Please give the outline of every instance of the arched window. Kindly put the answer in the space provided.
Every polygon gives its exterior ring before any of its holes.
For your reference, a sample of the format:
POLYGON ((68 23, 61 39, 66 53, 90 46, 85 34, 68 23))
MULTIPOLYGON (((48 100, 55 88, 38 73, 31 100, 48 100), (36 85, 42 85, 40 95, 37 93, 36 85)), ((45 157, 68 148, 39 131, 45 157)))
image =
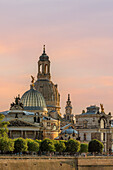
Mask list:
POLYGON ((42 65, 40 65, 39 68, 39 72, 42 73, 42 65))
POLYGON ((100 124, 100 128, 105 128, 106 124, 104 119, 101 119, 100 124))
POLYGON ((48 71, 48 65, 46 63, 45 68, 45 72, 47 75, 48 71))

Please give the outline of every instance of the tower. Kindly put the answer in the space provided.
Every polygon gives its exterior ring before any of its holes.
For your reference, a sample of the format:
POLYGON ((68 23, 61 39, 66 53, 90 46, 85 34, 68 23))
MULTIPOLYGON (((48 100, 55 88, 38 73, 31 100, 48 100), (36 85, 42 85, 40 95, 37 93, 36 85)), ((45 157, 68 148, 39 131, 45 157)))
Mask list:
POLYGON ((50 70, 50 64, 49 57, 46 55, 45 50, 45 46, 44 44, 43 51, 43 52, 39 59, 38 64, 38 73, 37 78, 40 79, 45 79, 50 80, 51 79, 50 70))
POLYGON ((50 67, 50 62, 49 58, 46 53, 45 50, 45 44, 43 48, 43 52, 42 54, 39 58, 38 65, 38 70, 37 79, 34 85, 35 85, 35 89, 41 93, 42 93, 43 96, 46 102, 47 107, 48 111, 48 114, 52 117, 58 119, 58 118, 60 114, 60 95, 58 91, 58 86, 54 84, 51 80, 50 67))
POLYGON ((64 116, 67 121, 69 121, 73 120, 72 107, 70 99, 70 94, 68 94, 68 99, 66 103, 65 111, 65 115, 64 116))

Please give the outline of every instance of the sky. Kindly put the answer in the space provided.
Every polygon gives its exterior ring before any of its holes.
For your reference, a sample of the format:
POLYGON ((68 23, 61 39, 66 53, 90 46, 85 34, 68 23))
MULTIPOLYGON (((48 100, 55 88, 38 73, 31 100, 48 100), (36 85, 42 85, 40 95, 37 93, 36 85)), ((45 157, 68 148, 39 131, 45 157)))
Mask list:
POLYGON ((31 80, 30 76, 33 75, 37 79, 38 66, 37 64, 39 57, 42 53, 42 49, 44 44, 46 45, 46 50, 51 62, 51 71, 52 81, 56 84, 57 82, 61 98, 61 113, 64 114, 67 97, 70 93, 73 109, 73 114, 79 114, 88 107, 86 106, 95 105, 99 106, 101 102, 104 106, 106 114, 107 113, 111 112, 113 116, 113 0, 39 0, 0 0, 0 111, 4 111, 9 109, 10 105, 18 94, 22 95, 25 91, 29 90, 31 80))

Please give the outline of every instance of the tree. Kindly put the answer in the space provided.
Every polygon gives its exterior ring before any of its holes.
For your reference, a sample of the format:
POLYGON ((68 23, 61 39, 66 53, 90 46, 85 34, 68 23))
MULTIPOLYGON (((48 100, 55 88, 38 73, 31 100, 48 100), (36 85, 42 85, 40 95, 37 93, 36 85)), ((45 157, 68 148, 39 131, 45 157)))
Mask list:
POLYGON ((66 150, 71 153, 74 153, 79 152, 80 148, 80 142, 74 139, 69 139, 66 145, 67 145, 67 146, 66 150))
POLYGON ((14 140, 14 145, 15 151, 14 149, 15 152, 20 154, 20 152, 28 151, 27 150, 28 148, 27 144, 27 140, 26 140, 22 138, 18 138, 14 140))
POLYGON ((11 139, 7 137, 1 137, 0 140, 0 149, 2 153, 4 152, 8 152, 9 150, 9 152, 14 150, 14 141, 11 139))
POLYGON ((8 136, 7 135, 8 132, 7 125, 10 123, 8 122, 3 121, 3 120, 5 116, 2 114, 0 114, 0 137, 8 136))
POLYGON ((35 141, 31 139, 26 139, 27 141, 28 151, 32 152, 35 151, 33 152, 38 152, 39 150, 39 143, 38 143, 35 141))
POLYGON ((99 153, 102 153, 104 147, 103 143, 96 139, 92 140, 89 142, 88 148, 88 151, 92 153, 94 152, 97 153, 95 152, 99 153))
POLYGON ((54 152, 55 151, 55 147, 53 141, 51 139, 45 138, 47 139, 42 140, 40 147, 41 151, 45 151, 48 152, 49 151, 50 152, 54 152))
POLYGON ((56 141, 55 146, 55 148, 57 152, 61 152, 65 151, 66 147, 64 142, 62 141, 56 141))
POLYGON ((84 143, 83 142, 80 146, 80 152, 83 153, 87 153, 88 151, 88 144, 84 143))
POLYGON ((37 140, 35 140, 39 145, 40 147, 42 140, 35 139, 37 140))

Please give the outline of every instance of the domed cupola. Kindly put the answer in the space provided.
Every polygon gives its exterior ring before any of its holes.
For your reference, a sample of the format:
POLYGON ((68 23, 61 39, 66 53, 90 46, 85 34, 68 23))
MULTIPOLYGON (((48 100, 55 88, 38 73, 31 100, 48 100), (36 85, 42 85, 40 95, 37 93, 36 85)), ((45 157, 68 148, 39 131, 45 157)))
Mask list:
POLYGON ((41 56, 40 57, 40 61, 45 61, 49 60, 49 57, 46 55, 45 50, 45 46, 44 44, 43 51, 43 52, 41 56))
POLYGON ((51 79, 50 70, 50 64, 49 57, 46 55, 45 50, 45 44, 43 48, 43 53, 42 54, 39 58, 38 65, 38 73, 37 78, 39 79, 46 80, 50 80, 51 79))
POLYGON ((24 109, 25 110, 33 111, 42 112, 47 112, 47 108, 46 105, 45 100, 41 93, 36 90, 35 91, 34 85, 33 83, 30 87, 30 90, 26 91, 21 98, 21 100, 19 100, 23 103, 24 109))
POLYGON ((74 129, 71 127, 69 127, 69 128, 63 131, 62 132, 62 133, 69 134, 78 134, 78 132, 74 129))

